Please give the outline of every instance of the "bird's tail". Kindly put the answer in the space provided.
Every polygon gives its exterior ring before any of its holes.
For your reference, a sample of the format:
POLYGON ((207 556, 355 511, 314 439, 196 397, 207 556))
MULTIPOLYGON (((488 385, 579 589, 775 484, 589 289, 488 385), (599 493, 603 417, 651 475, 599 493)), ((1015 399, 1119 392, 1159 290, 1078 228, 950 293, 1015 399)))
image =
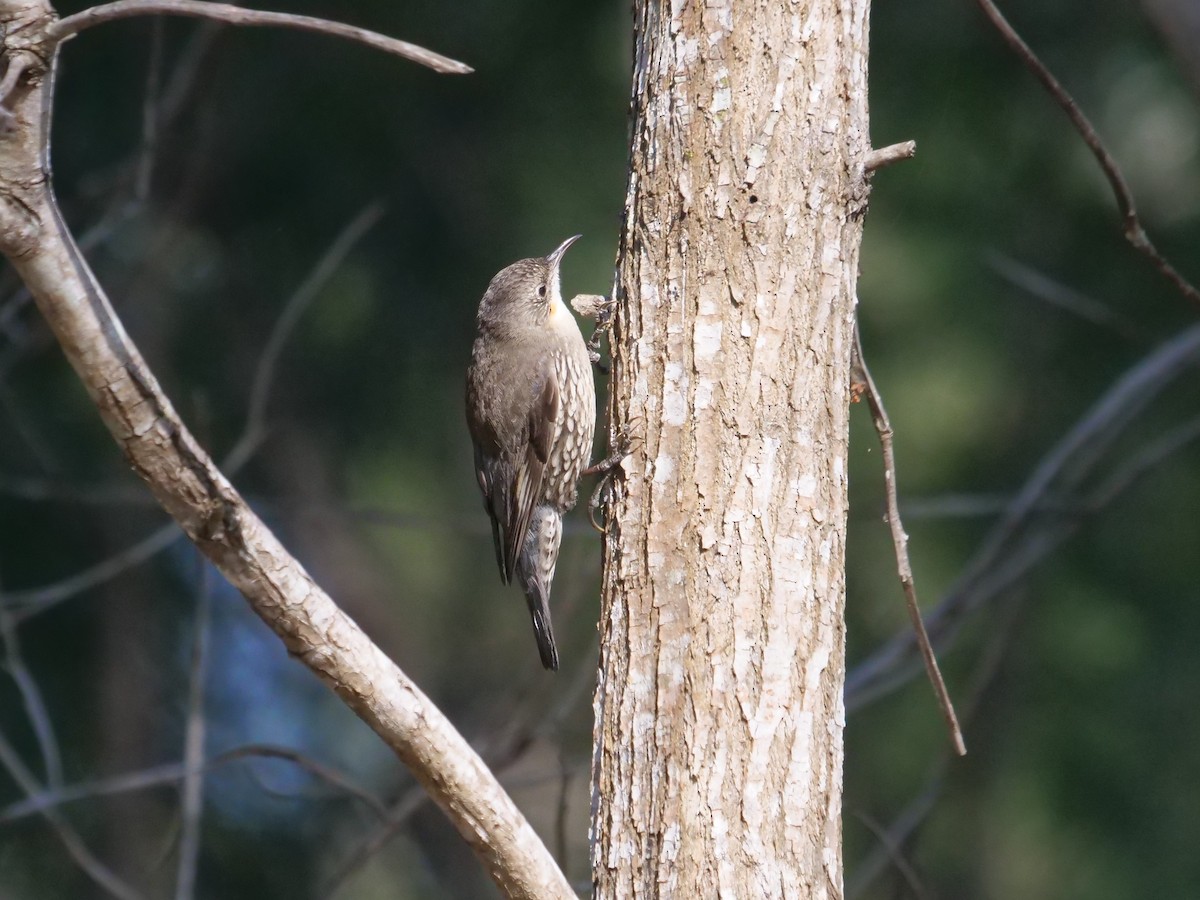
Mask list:
POLYGON ((547 595, 535 591, 530 591, 526 595, 542 665, 548 670, 557 671, 559 667, 559 657, 553 633, 547 595))
POLYGON ((559 658, 554 638, 549 605, 550 592, 558 555, 562 529, 561 515, 548 507, 535 510, 526 539, 517 563, 517 577, 526 596, 542 664, 547 670, 558 670, 559 658))

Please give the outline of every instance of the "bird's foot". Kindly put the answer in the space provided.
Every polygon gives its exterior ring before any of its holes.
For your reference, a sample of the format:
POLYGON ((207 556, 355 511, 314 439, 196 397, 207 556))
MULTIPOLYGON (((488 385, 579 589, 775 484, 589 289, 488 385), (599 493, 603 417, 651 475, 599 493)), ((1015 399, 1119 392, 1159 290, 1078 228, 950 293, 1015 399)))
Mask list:
POLYGON ((641 436, 634 433, 631 426, 626 426, 618 434, 614 442, 615 450, 606 458, 588 467, 582 474, 587 475, 601 475, 589 501, 589 519, 593 527, 602 534, 606 534, 608 529, 607 517, 598 522, 597 512, 608 505, 612 498, 614 483, 613 477, 623 460, 630 455, 641 441, 641 436))
POLYGON ((642 439, 632 426, 626 426, 619 431, 613 442, 615 449, 605 458, 585 468, 581 474, 585 476, 596 475, 610 475, 619 465, 626 458, 636 449, 642 439))
POLYGON ((601 295, 581 294, 574 297, 569 303, 583 317, 593 320, 596 324, 594 331, 586 345, 591 362, 607 374, 607 366, 601 364, 600 344, 606 334, 611 330, 617 301, 601 295))
POLYGON ((612 499, 612 479, 606 474, 597 484, 590 498, 588 508, 589 521, 594 529, 603 535, 608 533, 608 521, 605 513, 605 517, 601 522, 597 516, 602 510, 606 510, 612 499))

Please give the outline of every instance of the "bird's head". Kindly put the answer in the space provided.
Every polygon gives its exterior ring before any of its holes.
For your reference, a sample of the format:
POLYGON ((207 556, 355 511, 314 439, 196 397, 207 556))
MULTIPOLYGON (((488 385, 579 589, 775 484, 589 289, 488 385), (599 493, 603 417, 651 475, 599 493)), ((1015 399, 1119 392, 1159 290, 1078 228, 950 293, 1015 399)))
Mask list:
POLYGON ((566 240, 547 256, 520 260, 503 269, 492 279, 482 300, 479 311, 480 326, 504 330, 515 327, 544 326, 558 316, 571 316, 562 299, 560 280, 560 265, 565 252, 582 235, 575 235, 566 240))

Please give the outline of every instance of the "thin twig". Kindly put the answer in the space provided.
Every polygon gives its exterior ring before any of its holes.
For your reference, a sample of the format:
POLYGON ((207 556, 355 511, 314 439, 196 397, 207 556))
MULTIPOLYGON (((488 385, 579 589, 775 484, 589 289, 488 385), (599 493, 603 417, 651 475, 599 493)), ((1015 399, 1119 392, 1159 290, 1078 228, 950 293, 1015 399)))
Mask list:
MULTIPOLYGON (((1073 531, 1084 513, 1096 511, 1093 503, 1077 503, 1074 518, 1058 514, 1048 526, 1044 510, 1063 505, 1056 498, 1064 493, 1062 485, 1080 485, 1134 418, 1186 372, 1200 364, 1200 326, 1193 326, 1162 344, 1121 376, 1043 457, 942 600, 927 617, 929 629, 939 647, 951 642, 968 614, 1012 585, 1073 531)), ((905 683, 912 673, 913 638, 906 632, 892 637, 846 675, 846 700, 848 712, 858 709, 905 683)))
POLYGON ((208 667, 208 651, 212 587, 210 569, 206 560, 196 553, 199 570, 194 641, 190 668, 188 710, 183 761, 185 772, 182 791, 179 860, 174 900, 191 900, 194 892, 200 845, 200 829, 203 807, 204 771, 203 764, 206 727, 205 704, 205 684, 208 667))
MULTIPOLYGON (((63 468, 56 454, 52 449, 50 442, 46 440, 34 417, 26 414, 10 384, 5 380, 3 372, 0 368, 0 403, 15 434, 26 447, 38 466, 45 474, 60 474, 63 468)), ((45 409, 41 405, 43 399, 39 397, 37 409, 45 409)))
POLYGON ((302 15, 244 9, 233 5, 202 0, 116 0, 61 19, 47 28, 47 37, 53 41, 63 41, 90 27, 124 18, 146 15, 171 15, 211 19, 241 26, 269 26, 284 27, 326 34, 351 40, 412 61, 444 74, 468 74, 474 70, 465 64, 417 45, 344 23, 302 15))
POLYGON ((1082 320, 1110 331, 1129 341, 1141 344, 1150 344, 1151 335, 1144 328, 1100 302, 1067 285, 1061 283, 1041 272, 1000 253, 993 252, 986 255, 986 263, 1005 280, 1045 303, 1070 313, 1082 320))
MULTIPOLYGON (((257 758, 290 762, 325 783, 327 787, 354 795, 356 799, 362 800, 375 816, 384 817, 387 813, 386 807, 380 800, 349 780, 348 776, 290 748, 277 746, 265 751, 258 751, 253 754, 257 758), (358 791, 365 795, 359 798, 358 791)), ((246 777, 253 782, 266 797, 278 799, 292 800, 301 797, 327 798, 332 792, 311 789, 304 783, 295 784, 293 779, 286 779, 286 786, 277 786, 260 767, 247 766, 246 777)))
MULTIPOLYGON (((548 716, 532 704, 502 716, 504 728, 472 741, 491 769, 511 788, 517 783, 504 778, 506 772, 519 764, 537 736, 561 729, 564 720, 593 686, 595 669, 594 659, 582 659, 567 689, 560 694, 548 716)), ((338 895, 352 876, 399 834, 427 797, 419 787, 411 790, 394 803, 384 819, 336 866, 322 888, 321 897, 330 900, 338 895)))
MULTIPOLYGON (((185 770, 181 763, 169 763, 115 776, 67 785, 57 790, 44 790, 0 809, 0 825, 6 825, 40 813, 49 808, 60 807, 75 802, 177 784, 185 776, 185 770)), ((216 763, 209 763, 210 768, 216 763)))
POLYGON ((281 760, 289 762, 303 769, 323 781, 355 798, 369 808, 378 818, 383 819, 389 816, 388 808, 375 796, 355 783, 347 776, 336 770, 290 748, 266 745, 250 745, 222 754, 216 758, 224 761, 250 757, 281 760))
POLYGON ((1010 494, 992 493, 945 492, 929 496, 907 496, 902 499, 901 505, 905 518, 911 521, 915 519, 988 519, 996 517, 1008 508, 1012 499, 1010 494))
POLYGON ((888 830, 883 827, 871 817, 861 812, 855 814, 857 819, 876 837, 887 856, 905 881, 914 897, 920 900, 927 900, 928 894, 915 871, 905 857, 900 843, 894 840, 888 830))
MULTIPOLYGON (((899 847, 906 843, 932 812, 942 792, 951 758, 948 754, 940 754, 931 767, 921 790, 892 821, 883 835, 876 833, 882 844, 856 866, 845 887, 845 896, 851 900, 861 896, 894 857, 890 848, 899 847)), ((979 657, 970 678, 963 707, 963 720, 969 722, 975 717, 985 693, 999 672, 1015 633, 1020 610, 1019 604, 1013 604, 990 634, 990 638, 979 657)))
POLYGON ((914 158, 916 151, 916 143, 913 139, 906 141, 871 150, 867 154, 863 164, 864 172, 870 173, 882 168, 907 159, 914 158))
POLYGON ((50 501, 85 506, 106 506, 125 505, 149 507, 157 506, 152 496, 148 496, 144 488, 134 483, 127 486, 118 484, 88 485, 74 485, 54 479, 30 476, 11 476, 0 473, 0 494, 35 502, 50 501))
POLYGON ((564 872, 568 871, 568 843, 567 820, 569 809, 569 790, 574 768, 569 764, 564 747, 560 744, 557 749, 558 767, 558 787, 554 823, 555 855, 560 867, 564 872))
POLYGON ((1146 445, 1123 466, 1104 480, 1082 507, 1093 513, 1107 506, 1144 476, 1153 471, 1170 457, 1189 444, 1200 439, 1200 416, 1195 416, 1146 445))
POLYGON ((183 534, 176 523, 172 522, 158 528, 143 539, 97 564, 66 578, 45 586, 8 592, 6 602, 14 621, 20 623, 84 592, 102 584, 143 563, 182 538, 183 534))
MULTIPOLYGON (((311 272, 285 304, 265 347, 252 383, 247 420, 242 433, 224 462, 229 473, 236 473, 251 457, 265 435, 265 413, 279 356, 297 321, 354 246, 382 215, 383 207, 376 202, 363 209, 341 232, 311 272)), ((16 621, 22 621, 112 579, 152 557, 182 537, 176 526, 167 524, 134 545, 75 575, 46 586, 8 593, 7 602, 16 621)), ((94 498, 85 492, 84 497, 96 503, 115 498, 113 492, 102 492, 94 498)), ((26 479, 30 486, 45 494, 52 489, 47 483, 26 479)))
POLYGON ((224 23, 209 20, 198 27, 188 42, 177 55, 174 68, 160 94, 159 101, 160 108, 159 117, 161 126, 165 128, 175 121, 188 106, 188 100, 199 82, 199 75, 202 63, 217 38, 224 30, 224 23))
MULTIPOLYGON (((1003 555, 997 558, 994 567, 981 573, 965 596, 962 607, 947 608, 950 600, 959 598, 953 592, 929 617, 939 631, 933 640, 942 647, 954 641, 962 625, 966 613, 1011 589, 1039 563, 1079 530, 1086 518, 1105 509, 1172 455, 1200 438, 1200 416, 1192 418, 1146 445, 1122 464, 1089 493, 1072 502, 1059 504, 1060 509, 1051 517, 1031 515, 1023 531, 1016 534, 1003 555)), ((855 686, 848 692, 848 709, 857 709, 904 683, 913 674, 898 666, 887 676, 861 686, 855 678, 855 686)), ((1082 481, 1091 468, 1090 462, 1071 476, 1074 482, 1082 481)))
POLYGON ((1020 60, 1045 88, 1057 105, 1063 110, 1099 165, 1112 190, 1122 219, 1124 237, 1135 249, 1149 259, 1154 266, 1188 300, 1200 308, 1200 291, 1176 269, 1160 252, 1149 238, 1140 219, 1131 190, 1118 164, 1101 139, 1094 127, 1069 93, 1013 28, 991 0, 975 0, 980 8, 1020 60))
POLYGON ((24 707, 37 741, 47 784, 52 789, 61 789, 63 782, 61 755, 56 735, 41 690, 25 662, 21 650, 16 625, 0 593, 0 631, 5 653, 2 665, 6 669, 16 685, 21 696, 24 707))
POLYGON ((845 897, 852 900, 864 894, 866 890, 885 869, 886 865, 895 858, 888 848, 902 845, 929 816, 942 793, 949 756, 943 754, 938 759, 921 789, 902 811, 893 819, 884 831, 887 842, 877 833, 881 845, 856 867, 846 882, 845 897))
MULTIPOLYGON (((80 235, 77 242, 80 249, 86 252, 105 242, 119 228, 136 215, 142 205, 131 199, 123 199, 119 202, 113 203, 98 220, 80 235)), ((30 307, 33 299, 28 287, 23 284, 0 308, 0 331, 9 332, 15 329, 18 316, 26 309, 30 307)), ((10 336, 11 341, 14 345, 18 341, 10 336)))
POLYGON ((155 164, 160 128, 159 101, 164 38, 163 21, 155 18, 153 28, 143 104, 141 145, 135 169, 133 194, 136 202, 144 203, 150 194, 155 164))
MULTIPOLYGON (((227 472, 236 473, 249 461, 265 435, 265 413, 279 357, 298 320, 356 244, 383 214, 382 204, 374 203, 365 208, 346 225, 313 269, 285 304, 265 347, 252 382, 246 423, 240 436, 224 462, 227 472)), ((79 573, 49 585, 8 593, 7 603, 16 622, 23 621, 112 579, 147 560, 182 537, 176 526, 167 524, 134 545, 79 573)), ((44 497, 55 492, 51 483, 31 479, 0 482, 0 490, 44 497)), ((119 502, 124 495, 113 490, 93 492, 74 491, 74 498, 87 502, 119 502)), ((136 497, 149 501, 143 490, 136 497)))
MULTIPOLYGON (((84 782, 53 791, 44 791, 0 810, 0 826, 69 803, 177 784, 194 771, 180 763, 170 763, 107 778, 84 782)), ((292 763, 362 803, 382 820, 388 819, 389 811, 375 796, 338 771, 322 764, 293 749, 272 745, 251 744, 240 746, 216 755, 199 765, 199 770, 208 773, 231 762, 261 758, 281 760, 292 763)))
MULTIPOLYGON (((257 508, 273 513, 285 505, 290 513, 323 518, 334 514, 366 525, 400 529, 410 529, 478 535, 490 535, 489 525, 479 520, 474 511, 437 516, 377 506, 298 498, 282 500, 274 497, 247 493, 247 499, 257 508)), ((0 494, 32 501, 51 501, 80 506, 115 506, 158 507, 154 497, 135 485, 125 486, 118 484, 74 485, 52 479, 29 476, 10 476, 0 473, 0 494)), ((590 526, 572 519, 564 523, 564 537, 590 532, 590 526)), ((997 498, 991 514, 1006 507, 1006 498, 997 498)))
MULTIPOLYGON (((119 900, 140 900, 139 894, 126 884, 98 859, 91 852, 76 831, 55 808, 41 809, 42 816, 57 836, 73 859, 86 875, 119 900)), ((2 733, 0 733, 0 764, 5 768, 12 779, 27 796, 32 797, 41 793, 41 788, 2 733)))
POLYGON ((407 791, 385 812, 385 816, 374 830, 351 851, 337 866, 321 887, 317 895, 325 900, 330 900, 339 894, 350 878, 358 869, 371 859, 398 834, 408 821, 424 804, 429 796, 419 787, 413 787, 407 791))
POLYGON ((1142 359, 1115 383, 1060 442, 1043 458, 968 568, 965 577, 968 581, 975 573, 982 573, 1003 553, 1008 542, 1036 508, 1054 493, 1065 494, 1064 485, 1068 488, 1083 481, 1132 420, 1145 409, 1170 382, 1195 366, 1200 358, 1200 326, 1193 326, 1172 338, 1142 359))
POLYGON ((921 616, 907 545, 908 538, 900 516, 896 484, 896 467, 893 444, 893 431, 880 394, 868 369, 862 350, 860 336, 856 327, 854 339, 852 367, 864 390, 881 445, 883 455, 887 517, 894 545, 899 577, 903 590, 916 641, 921 653, 929 679, 956 751, 961 757, 967 753, 960 726, 921 616))
POLYGON ((224 461, 224 468, 232 472, 239 470, 252 455, 266 435, 266 408, 274 382, 275 371, 282 351, 300 318, 329 280, 336 272, 352 249, 378 221, 385 211, 382 203, 374 202, 363 209, 346 225, 284 305, 258 361, 250 392, 246 422, 241 435, 224 461))

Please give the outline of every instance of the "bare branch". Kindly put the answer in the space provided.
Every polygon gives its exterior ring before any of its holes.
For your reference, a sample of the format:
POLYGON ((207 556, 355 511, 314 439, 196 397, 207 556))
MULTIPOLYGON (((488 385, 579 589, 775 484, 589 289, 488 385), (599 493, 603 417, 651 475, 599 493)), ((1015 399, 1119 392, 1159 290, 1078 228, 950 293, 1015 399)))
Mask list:
POLYGON ((151 41, 150 59, 146 75, 145 94, 143 102, 141 144, 134 169, 133 186, 133 195, 135 202, 144 203, 149 196, 155 170, 156 156, 161 129, 159 102, 164 36, 163 21, 156 18, 151 41))
POLYGON ((564 871, 568 871, 568 848, 567 817, 569 809, 569 790, 575 767, 571 766, 564 747, 560 745, 557 752, 558 762, 558 787, 554 823, 555 856, 560 866, 564 871))
MULTIPOLYGON (((41 811, 43 817, 50 826, 76 863, 88 876, 110 894, 120 900, 140 900, 139 894, 126 884, 92 854, 79 835, 56 809, 46 808, 41 811)), ((17 753, 0 732, 0 763, 20 789, 30 798, 41 792, 36 780, 25 767, 17 753)))
POLYGON ((907 141, 871 150, 867 155, 863 164, 864 172, 870 173, 882 168, 907 159, 914 158, 916 150, 916 144, 914 140, 907 141))
MULTIPOLYGON (((251 457, 265 435, 265 412, 279 356, 287 339, 299 318, 351 249, 383 213, 380 204, 370 204, 345 227, 308 276, 285 304, 268 340, 252 383, 247 418, 243 431, 225 461, 226 470, 237 472, 251 457)), ((72 576, 42 587, 25 589, 8 594, 5 609, 11 609, 14 620, 23 621, 110 580, 149 559, 173 543, 181 536, 174 524, 156 530, 139 542, 72 576)), ((10 479, 0 476, 0 491, 31 499, 59 498, 85 503, 154 503, 145 493, 124 488, 69 488, 39 479, 10 479)))
POLYGON ((276 759, 289 762, 303 769, 322 781, 356 799, 370 810, 378 818, 385 819, 390 815, 387 807, 374 795, 341 772, 291 748, 256 744, 236 748, 214 758, 213 763, 221 763, 246 758, 276 759))
POLYGON ((37 741, 42 760, 46 783, 52 789, 61 788, 63 781, 61 755, 57 738, 39 686, 27 666, 22 653, 15 623, 0 595, 0 636, 5 650, 2 666, 6 669, 16 685, 21 696, 24 707, 37 741))
POLYGON ((174 69, 159 94, 160 110, 156 113, 163 128, 175 121, 187 106, 187 101, 191 99, 198 84, 202 64, 225 26, 217 21, 209 20, 199 27, 184 47, 176 53, 174 69))
POLYGON ((961 492, 963 493, 941 493, 930 496, 908 496, 903 499, 901 504, 905 517, 910 521, 917 519, 953 519, 992 518, 1004 512, 1012 501, 1008 494, 979 493, 961 492))
POLYGON ((1165 343, 1140 361, 1115 383, 1110 389, 1042 460, 1029 478, 960 580, 969 582, 993 566, 1014 536, 1052 492, 1065 493, 1062 486, 1072 487, 1082 481, 1131 421, 1172 381, 1200 361, 1200 326, 1193 326, 1165 343))
MULTIPOLYGON (((0 809, 0 825, 5 825, 41 813, 45 810, 92 798, 139 791, 178 783, 185 775, 184 767, 178 763, 169 763, 107 778, 93 780, 66 786, 56 790, 43 790, 0 809)), ((215 761, 208 766, 216 765, 215 761)))
POLYGON ((190 668, 188 710, 185 735, 184 762, 185 771, 180 816, 179 862, 176 881, 175 900, 191 900, 194 892, 200 845, 200 829, 203 806, 204 772, 203 763, 206 728, 205 703, 205 684, 208 668, 208 649, 212 590, 210 571, 203 558, 196 555, 199 565, 194 644, 190 668))
POLYGON ((353 874, 375 856, 407 823, 410 818, 425 803, 428 795, 417 787, 408 791, 384 813, 378 826, 349 853, 335 868, 333 873, 322 886, 317 896, 329 900, 337 896, 353 874))
POLYGON ((1006 281, 1050 305, 1070 313, 1082 320, 1110 331, 1129 341, 1144 345, 1151 342, 1151 336, 1144 328, 1097 300, 1068 285, 1059 282, 1039 271, 998 252, 991 252, 986 255, 986 263, 1006 281))
MULTIPOLYGON (((539 838, 483 762, 440 711, 324 592, 249 506, 187 429, 134 345, 64 223, 52 193, 46 164, 52 70, 44 77, 24 79, 13 92, 13 115, 20 127, 0 144, 0 248, 27 286, 128 462, 184 531, 284 642, 290 653, 309 667, 394 750, 457 828, 502 891, 512 898, 574 898, 574 892, 539 838)), ((0 18, 22 16, 21 42, 45 45, 97 20, 86 13, 54 24, 48 4, 0 2, 0 18)), ((181 1, 174 3, 120 3, 98 8, 111 17, 156 9, 162 11, 228 9, 238 22, 245 10, 181 1)))
POLYGON ((1195 306, 1200 307, 1200 291, 1176 269, 1160 252, 1148 236, 1139 217, 1131 190, 1118 164, 1099 136, 1094 127, 1069 93, 1013 28, 991 0, 975 0, 982 11, 1025 66, 1045 88, 1055 102, 1064 112, 1093 155, 1110 185, 1122 219, 1124 237, 1137 251, 1145 256, 1160 273, 1170 281, 1181 294, 1195 306))
POLYGON ((28 476, 11 476, 0 473, 0 494, 35 502, 50 501, 87 506, 103 506, 116 505, 149 506, 156 505, 152 497, 147 497, 144 489, 135 485, 117 485, 78 486, 52 479, 28 476))
POLYGON ((0 406, 6 414, 15 436, 25 445, 39 468, 45 473, 54 474, 61 472, 62 467, 57 454, 45 438, 40 427, 33 416, 27 415, 15 392, 5 377, 4 365, 0 362, 0 406))
POLYGON ((864 391, 881 444, 883 455, 887 518, 893 540, 899 575, 914 633, 927 673, 956 752, 960 756, 966 755, 966 748, 960 726, 921 616, 907 545, 908 539, 900 516, 896 484, 896 468, 893 443, 893 431, 880 394, 869 371, 862 350, 860 336, 856 325, 854 336, 852 370, 855 387, 864 391))
MULTIPOLYGON (((504 712, 498 719, 504 726, 490 734, 475 737, 472 742, 494 773, 511 788, 516 783, 506 779, 507 772, 519 763, 537 735, 561 729, 564 720, 591 688, 594 683, 595 664, 593 659, 582 659, 566 690, 562 692, 547 717, 542 710, 527 704, 525 708, 504 712)), ((380 823, 365 836, 335 867, 319 895, 329 900, 338 895, 350 878, 396 836, 425 801, 427 796, 421 790, 412 790, 403 795, 381 819, 380 823)), ((554 777, 555 773, 547 773, 547 777, 554 777)))
MULTIPOLYGON (((170 763, 107 778, 80 783, 52 791, 44 791, 0 809, 0 826, 42 812, 48 809, 83 800, 177 784, 195 770, 180 763, 170 763)), ((390 814, 387 808, 373 795, 337 770, 324 765, 293 749, 272 745, 251 744, 240 746, 216 755, 197 768, 206 773, 231 762, 261 758, 282 760, 293 764, 357 800, 367 807, 381 820, 386 820, 390 814)))
POLYGON ((147 15, 171 15, 215 20, 242 26, 275 26, 322 33, 355 41, 379 50, 399 56, 445 74, 468 74, 474 70, 465 64, 411 43, 343 23, 301 15, 244 9, 233 5, 202 0, 116 0, 61 19, 46 30, 46 35, 52 42, 61 42, 90 27, 124 18, 147 15))
MULTIPOLYGON (((135 198, 120 198, 91 226, 78 237, 77 244, 80 249, 88 251, 102 244, 110 238, 114 232, 136 214, 141 205, 135 198)), ((0 309, 0 331, 12 333, 18 329, 17 319, 31 303, 32 297, 27 288, 22 285, 0 309)), ((0 364, 0 376, 4 375, 5 367, 0 364)), ((17 340, 10 335, 10 340, 17 344, 17 340)))
POLYGON ((20 623, 84 592, 98 586, 143 563, 171 545, 182 537, 177 525, 172 522, 157 529, 133 545, 78 573, 45 586, 7 592, 5 602, 14 621, 20 623))
POLYGON ((938 760, 920 792, 895 818, 882 833, 869 825, 865 819, 859 818, 880 842, 880 847, 857 866, 845 886, 845 895, 848 900, 857 900, 882 872, 887 863, 895 861, 891 848, 901 846, 927 818, 942 795, 949 756, 941 756, 938 760))
MULTIPOLYGON (((1043 458, 937 607, 926 618, 934 643, 941 647, 954 638, 966 615, 1008 588, 1076 529, 1083 515, 1096 510, 1095 501, 1074 504, 1076 515, 1068 517, 1059 512, 1049 523, 1043 513, 1048 508, 1064 509, 1055 498, 1075 490, 1095 469, 1100 460, 1136 416, 1182 374, 1200 364, 1200 326, 1193 326, 1161 345, 1120 377, 1043 458)), ((914 650, 912 637, 906 633, 896 635, 846 675, 847 710, 852 711, 893 690, 910 677, 914 650)), ((1099 494, 1108 501, 1112 494, 1099 494)))
POLYGON ((887 856, 907 884, 912 895, 919 900, 929 900, 929 894, 924 888, 917 874, 904 856, 903 850, 899 842, 894 840, 890 832, 868 815, 860 812, 855 815, 859 820, 878 840, 887 856))
POLYGON ((1146 445, 1123 466, 1104 480, 1084 506, 1089 512, 1104 508, 1139 480, 1188 444, 1200 439, 1200 416, 1195 416, 1146 445))
POLYGON ((377 202, 367 206, 346 225, 301 284, 284 305, 268 339, 258 363, 250 392, 246 422, 242 434, 224 462, 225 469, 235 473, 247 462, 266 434, 266 407, 274 381, 275 369, 286 342, 300 318, 352 249, 384 213, 383 205, 377 202))
MULTIPOLYGON (((941 754, 933 764, 922 788, 916 796, 893 820, 882 835, 867 825, 881 841, 881 846, 857 865, 853 875, 846 884, 845 896, 852 900, 862 895, 893 857, 890 847, 899 847, 905 843, 928 817, 942 793, 950 761, 949 754, 941 754)), ((987 645, 975 664, 967 691, 962 718, 968 722, 974 718, 984 694, 994 680, 1011 644, 1018 618, 1019 605, 1014 604, 1006 612, 999 625, 992 631, 987 645)))

